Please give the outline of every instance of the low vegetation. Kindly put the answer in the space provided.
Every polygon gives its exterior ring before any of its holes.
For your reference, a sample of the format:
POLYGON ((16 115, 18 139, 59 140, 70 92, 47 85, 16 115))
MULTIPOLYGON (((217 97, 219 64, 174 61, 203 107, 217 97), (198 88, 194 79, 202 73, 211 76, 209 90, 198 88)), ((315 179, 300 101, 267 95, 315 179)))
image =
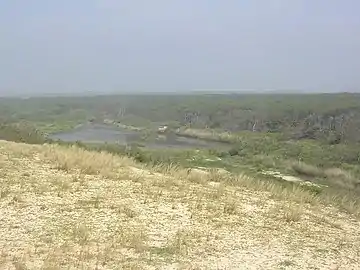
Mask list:
POLYGON ((58 269, 69 268, 98 269, 113 269, 119 266, 131 269, 195 269, 241 268, 245 265, 253 267, 301 269, 320 268, 357 269, 360 265, 360 249, 358 245, 360 234, 358 223, 358 206, 353 205, 352 213, 344 211, 310 190, 296 184, 284 185, 280 182, 256 180, 243 174, 233 174, 218 169, 206 170, 194 169, 190 170, 167 164, 153 166, 141 164, 130 158, 103 152, 88 151, 74 145, 70 146, 52 144, 32 145, 0 141, 0 173, 2 180, 0 203, 1 225, 0 235, 2 252, 0 256, 1 267, 8 269, 58 269))
POLYGON ((30 124, 26 123, 14 123, 10 124, 4 123, 0 123, 0 140, 5 140, 19 142, 25 142, 31 144, 41 144, 47 142, 46 138, 43 133, 30 124))

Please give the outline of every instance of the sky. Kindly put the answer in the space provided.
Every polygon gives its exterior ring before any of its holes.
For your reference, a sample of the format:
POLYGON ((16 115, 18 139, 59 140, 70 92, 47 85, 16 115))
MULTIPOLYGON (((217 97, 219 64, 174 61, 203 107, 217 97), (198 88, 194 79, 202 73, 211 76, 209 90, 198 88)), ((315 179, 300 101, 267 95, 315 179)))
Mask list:
POLYGON ((70 0, 55 1, 43 0, 1 0, 0 5, 0 95, 19 94, 23 95, 61 93, 111 93, 151 91, 231 90, 245 90, 249 91, 268 90, 339 91, 360 91, 360 1, 356 0, 228 0, 224 1, 216 0, 141 0, 70 0))

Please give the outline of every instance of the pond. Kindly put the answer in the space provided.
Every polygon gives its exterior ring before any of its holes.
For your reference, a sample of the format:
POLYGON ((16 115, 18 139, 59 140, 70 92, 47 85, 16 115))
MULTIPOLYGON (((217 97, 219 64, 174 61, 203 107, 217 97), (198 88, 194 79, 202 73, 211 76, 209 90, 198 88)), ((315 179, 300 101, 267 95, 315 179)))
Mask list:
POLYGON ((228 144, 217 142, 211 142, 199 139, 178 136, 174 134, 170 135, 158 135, 152 140, 143 141, 141 138, 142 134, 138 131, 129 130, 115 127, 110 125, 96 124, 87 124, 69 131, 55 133, 48 135, 51 139, 64 141, 67 142, 74 142, 79 141, 85 143, 117 143, 123 145, 134 143, 139 143, 148 148, 220 148, 229 147, 228 144))
POLYGON ((140 133, 123 129, 113 127, 108 125, 94 124, 86 124, 69 131, 60 132, 51 134, 49 136, 51 139, 64 141, 67 142, 73 142, 80 141, 86 143, 97 143, 95 142, 104 143, 111 143, 128 144, 140 140, 140 133))

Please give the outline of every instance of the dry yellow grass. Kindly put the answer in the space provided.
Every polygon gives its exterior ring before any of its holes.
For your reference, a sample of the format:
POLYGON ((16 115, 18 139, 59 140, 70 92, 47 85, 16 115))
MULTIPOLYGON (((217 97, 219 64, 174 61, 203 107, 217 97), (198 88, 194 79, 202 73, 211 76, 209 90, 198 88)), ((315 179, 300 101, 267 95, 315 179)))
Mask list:
POLYGON ((296 162, 291 164, 291 168, 296 172, 301 175, 309 176, 314 177, 321 177, 325 176, 325 174, 323 170, 315 166, 310 165, 302 162, 296 162))
POLYGON ((351 190, 352 189, 356 189, 360 184, 360 180, 353 176, 351 173, 339 168, 330 168, 324 169, 301 162, 296 162, 294 163, 290 163, 291 168, 296 172, 301 175, 312 177, 325 177, 327 180, 327 182, 339 187, 351 190))
POLYGON ((1 182, 0 205, 0 269, 360 269, 360 224, 356 216, 344 213, 332 206, 324 205, 310 194, 296 187, 292 190, 282 189, 275 184, 268 184, 243 176, 231 176, 216 172, 187 171, 171 166, 166 166, 149 169, 136 164, 133 160, 104 153, 93 153, 74 147, 63 147, 50 145, 34 146, 0 141, 0 176, 1 182))

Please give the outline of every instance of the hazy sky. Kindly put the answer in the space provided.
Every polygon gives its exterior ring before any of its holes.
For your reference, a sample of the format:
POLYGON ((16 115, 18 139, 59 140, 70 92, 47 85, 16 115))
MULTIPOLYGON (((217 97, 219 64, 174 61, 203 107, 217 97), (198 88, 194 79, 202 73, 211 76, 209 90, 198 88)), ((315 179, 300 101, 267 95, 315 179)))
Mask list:
POLYGON ((215 0, 131 0, 126 1, 116 0, 1 0, 0 5, 0 94, 13 93, 47 93, 95 91, 100 92, 131 91, 153 91, 205 89, 307 89, 339 90, 360 89, 360 0, 354 0, 215 0))

